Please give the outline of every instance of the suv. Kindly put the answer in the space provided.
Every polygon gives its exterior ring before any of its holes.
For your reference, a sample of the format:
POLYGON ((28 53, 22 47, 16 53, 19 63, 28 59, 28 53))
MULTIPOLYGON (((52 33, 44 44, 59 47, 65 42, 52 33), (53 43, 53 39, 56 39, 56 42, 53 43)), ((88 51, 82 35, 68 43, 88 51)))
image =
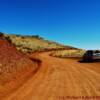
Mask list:
POLYGON ((83 57, 83 61, 87 61, 88 62, 100 60, 100 51, 98 50, 93 51, 95 50, 87 50, 83 57))

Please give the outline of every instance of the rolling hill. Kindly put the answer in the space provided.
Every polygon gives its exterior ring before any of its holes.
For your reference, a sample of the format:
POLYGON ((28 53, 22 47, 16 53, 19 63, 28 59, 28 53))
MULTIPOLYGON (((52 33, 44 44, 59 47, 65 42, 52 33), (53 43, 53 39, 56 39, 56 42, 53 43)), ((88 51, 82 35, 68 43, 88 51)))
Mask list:
POLYGON ((23 52, 29 52, 42 51, 56 49, 76 49, 76 48, 69 46, 63 45, 59 43, 57 43, 53 41, 45 40, 45 39, 38 36, 39 35, 29 36, 25 36, 10 34, 6 34, 2 33, 0 34, 4 34, 3 35, 6 39, 14 44, 17 48, 19 50, 23 52))

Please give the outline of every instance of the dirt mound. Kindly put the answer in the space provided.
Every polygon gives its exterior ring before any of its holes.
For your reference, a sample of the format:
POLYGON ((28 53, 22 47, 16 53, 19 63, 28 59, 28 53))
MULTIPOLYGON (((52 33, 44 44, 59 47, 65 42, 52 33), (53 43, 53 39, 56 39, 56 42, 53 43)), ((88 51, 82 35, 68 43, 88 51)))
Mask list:
POLYGON ((11 90, 16 88, 22 84, 20 83, 24 83, 22 82, 27 79, 38 67, 37 63, 33 60, 33 61, 31 60, 26 56, 20 52, 16 50, 16 48, 11 44, 3 38, 0 37, 0 96, 2 96, 7 93, 11 91, 11 90))

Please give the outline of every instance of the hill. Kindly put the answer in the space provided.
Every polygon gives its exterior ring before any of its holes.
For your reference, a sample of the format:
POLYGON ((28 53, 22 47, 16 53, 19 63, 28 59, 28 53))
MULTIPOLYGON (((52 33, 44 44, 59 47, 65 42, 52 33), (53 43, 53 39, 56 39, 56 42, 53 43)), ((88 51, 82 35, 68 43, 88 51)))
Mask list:
POLYGON ((6 34, 0 33, 3 34, 5 38, 13 43, 17 48, 19 50, 23 52, 29 52, 42 51, 56 49, 77 49, 75 48, 70 46, 66 46, 52 41, 46 40, 42 38, 37 35, 33 36, 25 36, 10 34, 6 34))

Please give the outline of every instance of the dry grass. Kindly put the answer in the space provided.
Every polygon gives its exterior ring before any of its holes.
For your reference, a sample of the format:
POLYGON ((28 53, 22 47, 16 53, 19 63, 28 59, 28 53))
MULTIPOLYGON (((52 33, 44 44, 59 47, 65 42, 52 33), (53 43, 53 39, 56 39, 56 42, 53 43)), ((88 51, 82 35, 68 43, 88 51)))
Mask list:
POLYGON ((31 52, 45 50, 61 48, 74 48, 70 46, 65 46, 61 44, 51 41, 45 40, 42 38, 38 36, 27 36, 13 35, 4 34, 4 35, 6 38, 7 39, 11 41, 17 48, 19 50, 23 52, 31 52))
POLYGON ((73 50, 61 50, 55 51, 50 54, 51 56, 64 58, 69 57, 82 57, 86 51, 84 50, 78 49, 80 50, 76 49, 71 49, 73 50))

